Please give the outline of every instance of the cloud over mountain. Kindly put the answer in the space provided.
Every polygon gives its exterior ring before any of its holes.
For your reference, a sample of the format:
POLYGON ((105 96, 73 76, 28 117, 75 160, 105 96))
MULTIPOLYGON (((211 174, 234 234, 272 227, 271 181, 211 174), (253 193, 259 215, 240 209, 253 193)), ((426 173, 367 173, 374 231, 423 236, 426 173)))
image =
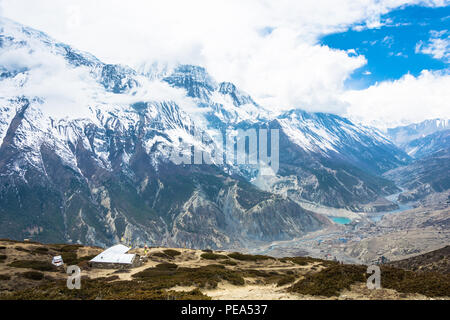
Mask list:
MULTIPOLYGON (((393 9, 408 5, 420 5, 432 7, 448 5, 448 0, 383 0, 334 1, 330 0, 300 1, 209 1, 204 0, 184 1, 90 1, 86 0, 68 1, 43 0, 38 2, 22 0, 3 0, 4 14, 8 17, 46 32, 56 38, 83 50, 91 52, 103 61, 131 65, 136 67, 156 61, 171 68, 178 64, 191 64, 204 66, 219 81, 231 81, 249 93, 263 105, 274 110, 286 110, 296 107, 311 111, 333 112, 339 114, 356 113, 363 122, 376 123, 383 121, 384 117, 397 115, 396 122, 410 121, 402 116, 411 110, 407 102, 396 99, 396 108, 402 112, 379 116, 374 122, 372 113, 363 113, 367 108, 359 105, 359 101, 347 97, 369 93, 375 90, 364 90, 360 94, 348 92, 345 83, 352 73, 368 63, 363 53, 355 54, 345 50, 332 49, 317 42, 322 35, 348 30, 357 26, 361 28, 378 28, 386 23, 380 17, 393 9)), ((426 103, 440 108, 440 114, 446 108, 441 103, 445 96, 428 96, 426 103)), ((396 81, 389 81, 377 86, 377 93, 386 88, 386 93, 396 91, 396 81)), ((434 117, 433 113, 425 114, 421 112, 413 117, 434 117)), ((414 91, 409 93, 412 100, 422 100, 414 91)), ((435 81, 444 84, 446 80, 435 74, 435 81)), ((430 83, 421 81, 422 86, 430 83)))

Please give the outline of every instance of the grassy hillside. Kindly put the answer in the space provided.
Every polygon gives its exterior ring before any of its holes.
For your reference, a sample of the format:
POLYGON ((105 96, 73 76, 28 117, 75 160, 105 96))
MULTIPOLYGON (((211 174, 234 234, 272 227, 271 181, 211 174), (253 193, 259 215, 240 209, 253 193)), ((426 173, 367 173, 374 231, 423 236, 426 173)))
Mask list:
MULTIPOLYGON (((335 262, 303 257, 289 257, 278 259, 266 256, 206 250, 205 251, 185 249, 152 248, 146 257, 147 261, 141 266, 130 270, 98 269, 90 267, 89 260, 103 250, 99 248, 78 245, 46 244, 0 240, 0 299, 42 299, 46 300, 79 299, 148 299, 152 300, 169 299, 375 299, 418 299, 439 298, 448 299, 450 295, 450 275, 424 271, 414 272, 390 266, 382 266, 382 290, 368 290, 365 283, 367 278, 366 267, 359 265, 345 265, 335 262), (50 263, 54 255, 62 255, 65 262, 69 265, 77 264, 82 270, 81 290, 69 290, 66 286, 67 275, 63 267, 57 268, 50 263)), ((144 256, 143 248, 130 251, 144 256)))
POLYGON ((396 261, 389 263, 389 265, 395 267, 413 271, 423 271, 427 272, 429 271, 438 272, 444 274, 450 275, 450 245, 445 247, 437 250, 413 257, 407 259, 396 261))

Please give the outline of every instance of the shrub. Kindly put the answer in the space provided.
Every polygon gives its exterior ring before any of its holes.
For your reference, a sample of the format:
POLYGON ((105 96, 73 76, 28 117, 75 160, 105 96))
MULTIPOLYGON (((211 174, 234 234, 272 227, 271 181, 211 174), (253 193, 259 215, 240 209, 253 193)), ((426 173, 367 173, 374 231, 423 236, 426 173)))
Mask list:
POLYGON ((274 258, 269 256, 259 255, 251 255, 234 252, 235 253, 228 254, 228 257, 238 260, 243 261, 249 261, 268 260, 277 260, 274 258))
POLYGON ((22 247, 15 247, 15 250, 19 251, 24 252, 30 253, 31 251, 22 247))
POLYGON ((32 250, 33 253, 42 254, 47 254, 49 251, 49 249, 45 247, 36 247, 38 248, 34 248, 33 252, 32 250))
POLYGON ((366 281, 366 267, 358 265, 335 265, 314 274, 307 274, 305 278, 294 284, 289 290, 298 293, 319 296, 325 296, 329 297, 338 295, 341 290, 345 289, 349 289, 351 285, 357 282, 362 282, 366 281))
POLYGON ((234 261, 230 260, 223 260, 225 261, 221 261, 218 263, 225 265, 234 266, 238 265, 238 263, 234 261))
POLYGON ((90 270, 91 268, 91 266, 89 262, 87 261, 82 261, 77 264, 82 270, 90 270))
POLYGON ((2 238, 0 238, 0 241, 4 242, 15 243, 21 243, 25 244, 23 243, 30 244, 40 244, 39 242, 33 241, 21 241, 8 239, 2 238))
POLYGON ((235 285, 244 285, 245 282, 242 276, 239 272, 226 269, 224 265, 210 265, 208 266, 193 268, 178 267, 177 269, 167 267, 163 268, 159 267, 149 268, 133 275, 133 278, 139 279, 151 283, 153 287, 158 289, 169 288, 179 285, 205 287, 215 288, 220 281, 227 281, 235 285))
POLYGON ((161 270, 173 270, 178 268, 178 265, 171 263, 163 263, 156 265, 155 268, 161 270))
POLYGON ((64 245, 59 248, 59 251, 62 252, 75 252, 79 249, 78 248, 82 247, 81 245, 73 244, 69 245, 64 245))
MULTIPOLYGON (((274 275, 264 271, 251 269, 249 270, 245 270, 245 275, 249 277, 257 277, 268 278, 274 275)), ((279 274, 274 274, 277 275, 279 274)))
POLYGON ((268 271, 253 269, 240 270, 243 277, 254 278, 260 278, 259 281, 268 284, 276 284, 279 286, 294 282, 296 278, 294 275, 288 275, 284 273, 272 271, 268 271))
POLYGON ((285 263, 286 262, 290 261, 298 265, 303 266, 317 262, 324 263, 324 262, 327 263, 328 261, 317 259, 309 257, 288 257, 280 259, 280 261, 285 263))
POLYGON ((0 274, 0 280, 6 281, 11 279, 11 276, 2 274, 0 274))
POLYGON ((64 263, 68 265, 75 265, 79 263, 76 252, 63 252, 61 255, 62 258, 64 263))
POLYGON ((51 263, 43 261, 29 260, 17 260, 19 261, 14 261, 8 265, 8 266, 16 268, 27 268, 40 271, 56 271, 56 267, 51 264, 51 263))
POLYGON ((169 298, 171 298, 177 300, 208 300, 212 299, 205 295, 204 295, 198 288, 188 292, 177 292, 171 291, 167 292, 169 298))
POLYGON ((119 269, 114 272, 112 273, 117 274, 129 273, 132 271, 129 269, 119 269))
POLYGON ((187 292, 181 292, 167 291, 156 288, 155 284, 147 281, 119 281, 109 282, 104 279, 84 279, 82 290, 69 290, 66 286, 66 281, 43 282, 39 286, 18 291, 8 294, 4 294, 0 293, 0 299, 15 300, 92 300, 98 299, 107 300, 207 300, 211 299, 197 289, 187 292))
POLYGON ((201 258, 209 260, 215 260, 230 259, 227 256, 223 255, 216 254, 212 253, 203 253, 202 255, 201 253, 201 258))
POLYGON ((172 260, 177 256, 181 255, 181 253, 179 251, 171 249, 167 249, 162 252, 156 252, 150 255, 151 256, 172 260))
POLYGON ((163 251, 166 255, 171 257, 173 258, 177 256, 181 255, 181 253, 179 251, 171 249, 168 249, 163 251))
POLYGON ((408 271, 391 267, 383 266, 381 268, 381 287, 386 288, 393 289, 399 292, 406 293, 417 293, 432 297, 450 296, 450 275, 433 272, 418 272, 408 271))
POLYGON ((152 256, 168 259, 173 259, 173 258, 169 256, 162 252, 157 252, 150 255, 152 256))
POLYGON ((87 261, 89 261, 96 257, 98 255, 91 255, 87 256, 83 256, 78 258, 78 262, 87 261))
POLYGON ((34 280, 42 280, 44 278, 44 274, 40 272, 34 271, 27 271, 29 272, 25 272, 19 275, 27 279, 34 280))
POLYGON ((108 282, 115 281, 120 279, 120 277, 116 275, 114 275, 104 278, 104 281, 108 282))
POLYGON ((289 284, 296 281, 296 277, 292 275, 283 276, 283 277, 277 281, 277 286, 283 286, 289 284))
POLYGON ((5 250, 7 248, 4 246, 0 246, 0 250, 5 250))

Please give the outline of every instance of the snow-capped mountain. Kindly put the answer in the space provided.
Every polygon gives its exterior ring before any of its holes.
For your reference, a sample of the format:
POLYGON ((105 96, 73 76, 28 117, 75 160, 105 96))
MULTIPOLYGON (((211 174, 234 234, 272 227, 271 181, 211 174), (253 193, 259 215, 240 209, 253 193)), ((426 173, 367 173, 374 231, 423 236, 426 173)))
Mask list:
POLYGON ((70 241, 95 244, 110 244, 123 237, 135 243, 182 245, 205 248, 244 246, 251 241, 268 241, 289 239, 320 228, 328 223, 327 219, 303 209, 299 204, 303 201, 312 201, 331 206, 359 209, 382 197, 398 190, 394 184, 377 175, 408 161, 408 157, 375 130, 353 124, 346 119, 328 114, 312 114, 298 110, 280 114, 274 114, 260 106, 247 94, 228 82, 217 82, 201 67, 185 65, 165 70, 142 72, 126 66, 105 64, 93 56, 56 41, 44 34, 6 19, 0 18, 0 203, 0 237, 31 238, 43 241, 70 241), (208 140, 196 139, 197 133, 228 129, 232 132, 250 128, 280 129, 280 173, 262 182, 258 169, 227 163, 223 165, 175 165, 169 156, 182 143, 187 142, 210 154, 218 147, 217 136, 208 140))
POLYGON ((398 146, 402 147, 414 140, 422 138, 439 131, 450 130, 450 119, 433 119, 431 120, 426 120, 422 122, 388 129, 387 134, 392 140, 398 146))
POLYGON ((434 119, 411 125, 392 129, 389 132, 396 141, 399 141, 399 146, 410 156, 415 160, 409 164, 396 168, 385 173, 384 176, 393 181, 406 190, 399 196, 399 200, 403 202, 417 201, 433 193, 445 192, 450 189, 450 120, 434 119))
POLYGON ((286 113, 277 118, 280 126, 289 138, 293 142, 307 151, 330 158, 337 157, 361 168, 366 169, 373 173, 377 174, 390 169, 408 161, 408 157, 403 154, 378 130, 360 125, 356 125, 347 119, 331 114, 318 113, 312 114, 299 110, 294 110, 286 113))
POLYGON ((239 90, 234 84, 227 82, 217 83, 207 72, 204 68, 196 66, 186 65, 181 65, 174 69, 173 73, 166 77, 162 78, 162 81, 169 83, 171 86, 185 90, 188 97, 194 98, 198 106, 202 108, 208 123, 207 126, 214 128, 219 128, 223 129, 233 127, 242 122, 250 122, 254 123, 260 119, 266 120, 271 118, 269 111, 260 106, 246 93, 239 90))
POLYGON ((404 145, 403 148, 410 156, 416 159, 423 158, 444 149, 450 149, 450 129, 439 131, 428 135, 424 137, 413 140, 404 145))
MULTIPOLYGON (((1 97, 0 198, 0 234, 5 237, 24 238, 29 237, 43 241, 77 241, 85 243, 108 244, 118 241, 122 236, 135 243, 186 245, 193 247, 227 247, 246 244, 250 240, 264 240, 287 239, 319 228, 328 221, 303 209, 292 201, 270 193, 263 192, 241 179, 231 177, 215 166, 177 166, 170 161, 170 153, 180 142, 191 139, 203 122, 182 110, 198 106, 184 91, 172 88, 167 82, 153 81, 125 66, 103 64, 98 59, 55 41, 41 33, 7 20, 1 20, 0 59, 3 72, 0 87, 5 94, 1 97)), ((211 146, 201 141, 191 141, 207 151, 211 146)))
POLYGON ((370 207, 370 203, 386 195, 398 191, 394 184, 377 175, 408 162, 410 158, 395 146, 377 130, 355 124, 344 118, 332 114, 310 113, 300 110, 293 110, 281 114, 272 113, 261 107, 248 95, 238 90, 233 84, 227 83, 217 84, 204 68, 192 66, 181 66, 174 71, 174 75, 163 79, 178 88, 185 89, 189 96, 195 100, 197 105, 201 107, 208 129, 229 130, 235 134, 238 129, 264 128, 280 130, 280 167, 279 176, 272 178, 264 177, 262 182, 259 176, 259 171, 247 166, 239 166, 238 171, 245 178, 266 191, 279 193, 298 202, 311 201, 334 207, 344 207, 357 210, 382 210, 383 208, 370 207))
POLYGON ((442 148, 432 153, 428 153, 410 164, 389 171, 384 174, 385 177, 396 182, 398 185, 403 187, 406 191, 400 194, 398 198, 400 202, 408 202, 420 200, 431 194, 436 193, 447 192, 450 188, 450 147, 448 144, 446 148, 442 148))

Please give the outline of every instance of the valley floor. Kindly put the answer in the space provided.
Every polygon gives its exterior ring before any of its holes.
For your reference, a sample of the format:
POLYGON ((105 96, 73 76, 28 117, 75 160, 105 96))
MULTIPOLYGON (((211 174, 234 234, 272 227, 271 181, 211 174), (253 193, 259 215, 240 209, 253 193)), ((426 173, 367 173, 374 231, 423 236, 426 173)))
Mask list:
POLYGON ((403 259, 426 252, 441 248, 450 243, 450 207, 447 202, 450 196, 450 191, 439 194, 434 194, 420 203, 403 207, 404 211, 398 210, 374 215, 378 218, 373 219, 374 214, 356 213, 350 213, 343 210, 319 210, 318 212, 325 215, 340 216, 353 219, 351 223, 344 225, 336 223, 327 228, 300 238, 287 241, 281 241, 268 244, 256 243, 246 250, 254 254, 266 254, 279 257, 294 255, 306 255, 323 259, 333 259, 347 263, 366 264, 375 263, 384 256, 385 261, 393 261, 403 259))

